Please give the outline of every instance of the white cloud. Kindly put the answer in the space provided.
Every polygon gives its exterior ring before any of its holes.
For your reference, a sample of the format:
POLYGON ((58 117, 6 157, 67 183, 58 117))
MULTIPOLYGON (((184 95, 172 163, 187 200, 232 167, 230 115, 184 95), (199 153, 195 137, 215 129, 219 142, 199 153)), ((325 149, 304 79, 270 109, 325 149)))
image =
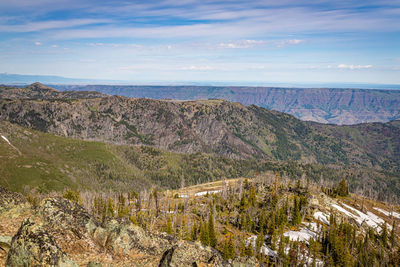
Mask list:
POLYGON ((33 43, 37 46, 43 45, 42 44, 42 43, 38 41, 36 41, 33 43))
POLYGON ((373 67, 373 65, 350 65, 344 64, 340 64, 336 67, 339 69, 348 69, 352 70, 359 69, 369 69, 373 67))
POLYGON ((263 45, 267 43, 266 41, 260 40, 240 40, 231 42, 225 43, 220 43, 218 46, 218 47, 223 48, 240 49, 251 48, 257 46, 263 45))
POLYGON ((194 65, 187 67, 183 67, 182 70, 200 71, 206 71, 213 70, 213 67, 207 65, 205 66, 195 66, 194 65))
POLYGON ((19 24, 11 25, 4 24, 0 25, 0 32, 34 32, 46 30, 59 29, 90 25, 111 22, 110 20, 106 19, 72 19, 70 20, 59 20, 47 21, 31 22, 23 24, 19 24))
POLYGON ((305 40, 295 39, 291 39, 289 40, 284 40, 277 43, 277 47, 279 48, 290 45, 297 45, 305 42, 303 41, 305 40))

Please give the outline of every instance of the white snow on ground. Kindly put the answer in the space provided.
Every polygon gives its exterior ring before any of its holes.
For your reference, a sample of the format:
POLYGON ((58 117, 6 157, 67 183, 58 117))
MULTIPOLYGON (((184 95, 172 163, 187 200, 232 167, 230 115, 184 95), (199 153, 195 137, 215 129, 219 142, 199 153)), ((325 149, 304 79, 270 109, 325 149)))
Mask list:
POLYGON ((12 145, 10 142, 5 136, 1 135, 2 138, 10 145, 12 145))
POLYGON ((320 225, 315 222, 306 222, 308 223, 304 223, 307 229, 308 229, 316 233, 320 233, 322 228, 320 225))
POLYGON ((352 218, 356 217, 355 215, 345 209, 338 205, 334 204, 330 205, 339 211, 343 213, 349 217, 354 217, 352 218))
MULTIPOLYGON (((342 204, 346 209, 342 207, 335 204, 332 204, 332 208, 333 207, 343 213, 349 217, 354 218, 359 225, 363 223, 365 223, 369 226, 377 230, 378 233, 382 230, 381 225, 386 222, 385 221, 371 212, 367 212, 367 214, 364 213, 352 207, 342 203, 342 204), (353 211, 351 212, 347 211, 349 210, 353 211)), ((390 226, 388 226, 389 230, 390 226)))
POLYGON ((207 195, 207 193, 210 194, 218 193, 222 191, 220 190, 213 190, 209 191, 204 191, 196 193, 195 192, 195 196, 200 196, 207 195))
POLYGON ((327 214, 326 214, 322 212, 318 211, 319 212, 315 212, 313 216, 315 219, 320 221, 326 224, 327 225, 331 224, 329 222, 329 216, 331 215, 327 214))
POLYGON ((276 252, 264 244, 263 244, 261 248, 260 249, 260 253, 268 256, 274 257, 278 257, 278 256, 277 252, 276 252))
POLYGON ((394 212, 389 212, 385 210, 384 210, 376 207, 372 208, 380 212, 389 217, 392 216, 396 218, 400 219, 400 214, 396 212, 392 211, 394 212))
POLYGON ((178 197, 181 198, 187 198, 190 197, 186 194, 179 194, 178 197))
MULTIPOLYGON (((261 253, 268 256, 274 257, 278 257, 278 256, 277 252, 268 247, 265 243, 261 246, 260 250, 260 254, 261 253)), ((248 238, 247 239, 245 245, 247 246, 251 244, 254 250, 255 250, 256 246, 257 235, 253 235, 248 238)))
POLYGON ((289 237, 290 240, 293 241, 298 241, 309 242, 307 241, 311 238, 316 238, 317 236, 317 234, 310 230, 305 228, 301 228, 300 231, 288 231, 283 234, 284 236, 289 237))
POLYGON ((2 139, 5 141, 14 149, 21 155, 21 152, 17 149, 19 148, 17 148, 13 145, 11 143, 5 136, 1 135, 2 139))

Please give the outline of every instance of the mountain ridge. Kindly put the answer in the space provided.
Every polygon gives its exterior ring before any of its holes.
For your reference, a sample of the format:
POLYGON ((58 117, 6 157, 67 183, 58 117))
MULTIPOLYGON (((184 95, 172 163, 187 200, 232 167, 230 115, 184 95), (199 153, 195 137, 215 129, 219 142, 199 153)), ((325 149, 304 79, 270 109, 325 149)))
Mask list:
POLYGON ((61 90, 85 90, 89 91, 93 90, 112 95, 120 95, 128 97, 162 99, 190 100, 203 99, 225 99, 232 102, 239 102, 244 105, 249 105, 254 104, 258 106, 283 112, 293 115, 300 119, 325 123, 342 124, 346 125, 364 122, 385 122, 400 118, 400 90, 352 89, 316 88, 294 88, 227 86, 146 86, 102 85, 87 85, 83 86, 75 85, 55 85, 54 87, 61 90))

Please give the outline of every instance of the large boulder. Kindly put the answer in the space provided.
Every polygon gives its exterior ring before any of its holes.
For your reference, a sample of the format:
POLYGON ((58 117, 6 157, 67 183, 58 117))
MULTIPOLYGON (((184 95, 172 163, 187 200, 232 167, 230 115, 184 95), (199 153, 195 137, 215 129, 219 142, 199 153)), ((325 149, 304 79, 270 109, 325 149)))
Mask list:
POLYGON ((43 218, 50 228, 54 228, 60 230, 69 230, 73 232, 80 237, 89 235, 93 233, 98 226, 98 224, 93 218, 83 207, 72 201, 59 197, 55 198, 48 198, 43 200, 40 204, 39 209, 39 213, 43 218))
POLYGON ((195 243, 184 241, 180 241, 172 247, 166 251, 164 253, 159 263, 159 267, 167 267, 190 266, 215 266, 217 267, 230 266, 232 265, 223 259, 218 251, 210 247, 206 247, 197 242, 195 243))
POLYGON ((26 202, 26 200, 21 194, 8 191, 8 190, 2 187, 0 187, 0 213, 1 213, 8 210, 13 208, 19 205, 27 203, 26 202))
POLYGON ((52 235, 48 233, 42 224, 34 222, 27 218, 22 224, 17 234, 13 237, 6 262, 6 266, 14 267, 25 266, 63 266, 67 267, 78 266, 67 256, 65 252, 60 249, 52 235))

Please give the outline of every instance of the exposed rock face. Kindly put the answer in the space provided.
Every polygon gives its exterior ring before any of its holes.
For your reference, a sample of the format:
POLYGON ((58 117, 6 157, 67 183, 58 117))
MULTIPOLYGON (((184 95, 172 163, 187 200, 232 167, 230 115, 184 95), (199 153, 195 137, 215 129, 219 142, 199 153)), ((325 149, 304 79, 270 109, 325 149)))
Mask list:
POLYGON ((34 223, 28 219, 23 222, 17 234, 13 238, 6 263, 6 266, 14 267, 25 266, 45 266, 43 265, 52 266, 77 266, 57 244, 53 236, 51 236, 41 224, 34 223))
POLYGON ((165 251, 159 265, 161 267, 189 266, 228 266, 230 265, 221 258, 218 252, 211 248, 202 246, 200 243, 180 242, 166 251, 165 251))
POLYGON ((4 188, 0 187, 0 266, 3 266, 7 257, 7 254, 11 246, 12 236, 16 233, 20 226, 22 221, 26 218, 30 216, 30 205, 26 201, 24 197, 20 194, 11 192, 4 188))
POLYGON ((75 203, 61 198, 49 198, 43 200, 40 204, 35 215, 23 222, 17 233, 12 240, 8 254, 6 266, 76 266, 81 265, 96 266, 128 266, 149 266, 195 266, 231 266, 228 262, 224 261, 218 251, 198 244, 185 241, 179 241, 166 234, 148 232, 141 228, 126 221, 110 220, 101 225, 92 218, 82 207, 75 203))
POLYGON ((26 203, 26 200, 24 196, 18 193, 11 192, 6 189, 2 187, 0 187, 0 213, 7 210, 19 205, 22 204, 26 203))

